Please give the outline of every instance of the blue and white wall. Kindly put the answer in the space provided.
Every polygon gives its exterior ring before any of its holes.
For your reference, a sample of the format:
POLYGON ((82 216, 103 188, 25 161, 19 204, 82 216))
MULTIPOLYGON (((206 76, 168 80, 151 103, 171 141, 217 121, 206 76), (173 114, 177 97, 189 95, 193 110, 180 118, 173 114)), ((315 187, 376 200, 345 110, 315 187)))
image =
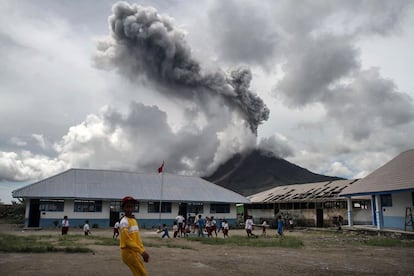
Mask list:
MULTIPOLYGON (((55 222, 60 227, 64 216, 68 216, 70 224, 70 228, 74 229, 79 228, 88 220, 90 226, 96 225, 100 228, 104 228, 113 227, 110 224, 110 201, 102 201, 102 212, 74 212, 74 199, 64 199, 64 211, 41 211, 40 216, 39 227, 44 228, 55 228, 55 222)), ((159 219, 159 213, 148 213, 148 206, 147 202, 140 202, 139 207, 139 212, 135 213, 134 214, 141 228, 152 228, 164 223, 167 225, 172 227, 174 221, 179 212, 179 203, 172 203, 170 213, 161 213, 161 222, 159 219)), ((217 219, 224 218, 228 221, 231 226, 236 225, 237 221, 237 214, 236 205, 230 202, 230 213, 210 213, 210 203, 204 203, 204 213, 200 213, 203 218, 213 216, 217 219)), ((30 207, 30 200, 27 200, 25 218, 25 226, 28 226, 30 207)), ((190 214, 193 216, 196 214, 192 213, 190 214)))
POLYGON ((391 194, 392 198, 392 206, 382 207, 382 223, 383 228, 387 228, 394 229, 404 230, 405 226, 405 221, 406 207, 410 207, 414 210, 413 205, 412 192, 397 192, 391 194))

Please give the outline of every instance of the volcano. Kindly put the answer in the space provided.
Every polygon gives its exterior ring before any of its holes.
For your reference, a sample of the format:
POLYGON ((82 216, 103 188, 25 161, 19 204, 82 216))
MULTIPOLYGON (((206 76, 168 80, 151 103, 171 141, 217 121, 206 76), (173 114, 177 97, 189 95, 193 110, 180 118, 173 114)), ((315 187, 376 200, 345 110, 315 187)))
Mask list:
POLYGON ((209 181, 238 193, 242 195, 247 196, 278 186, 293 184, 297 184, 338 180, 342 178, 317 174, 287 161, 281 158, 275 157, 272 153, 257 149, 244 153, 239 153, 234 155, 224 163, 212 174, 203 178, 209 181))

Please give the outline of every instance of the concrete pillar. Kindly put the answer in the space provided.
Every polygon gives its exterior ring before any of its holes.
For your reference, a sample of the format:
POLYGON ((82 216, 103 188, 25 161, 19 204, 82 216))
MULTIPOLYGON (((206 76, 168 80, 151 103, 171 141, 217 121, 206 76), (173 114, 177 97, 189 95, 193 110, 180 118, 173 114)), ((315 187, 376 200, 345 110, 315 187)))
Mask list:
POLYGON ((349 227, 353 226, 353 222, 352 211, 353 207, 352 203, 352 199, 353 198, 349 197, 347 199, 348 219, 348 225, 349 227))
POLYGON ((380 195, 375 195, 376 212, 376 216, 377 226, 376 228, 379 230, 382 229, 381 214, 382 210, 381 209, 381 200, 380 195))

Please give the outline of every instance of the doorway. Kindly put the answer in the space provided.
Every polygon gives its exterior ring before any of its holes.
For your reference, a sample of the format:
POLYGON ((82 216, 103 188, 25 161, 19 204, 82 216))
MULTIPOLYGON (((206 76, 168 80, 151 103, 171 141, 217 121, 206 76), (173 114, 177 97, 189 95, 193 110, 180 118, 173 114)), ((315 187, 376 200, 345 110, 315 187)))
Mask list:
POLYGON ((316 209, 316 227, 323 227, 323 209, 316 209))
POLYGON ((30 199, 29 217, 28 226, 29 227, 39 227, 40 219, 40 212, 39 208, 40 204, 40 200, 38 199, 30 199))
POLYGON ((179 203, 179 209, 178 213, 181 215, 187 220, 187 203, 179 203))

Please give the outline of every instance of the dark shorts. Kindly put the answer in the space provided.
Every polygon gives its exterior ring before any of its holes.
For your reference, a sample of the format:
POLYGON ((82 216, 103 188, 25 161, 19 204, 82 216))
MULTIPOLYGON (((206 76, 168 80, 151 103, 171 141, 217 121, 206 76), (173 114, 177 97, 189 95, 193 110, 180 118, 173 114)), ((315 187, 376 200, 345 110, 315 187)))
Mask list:
POLYGON ((64 235, 68 233, 69 227, 62 227, 62 235, 64 235))

